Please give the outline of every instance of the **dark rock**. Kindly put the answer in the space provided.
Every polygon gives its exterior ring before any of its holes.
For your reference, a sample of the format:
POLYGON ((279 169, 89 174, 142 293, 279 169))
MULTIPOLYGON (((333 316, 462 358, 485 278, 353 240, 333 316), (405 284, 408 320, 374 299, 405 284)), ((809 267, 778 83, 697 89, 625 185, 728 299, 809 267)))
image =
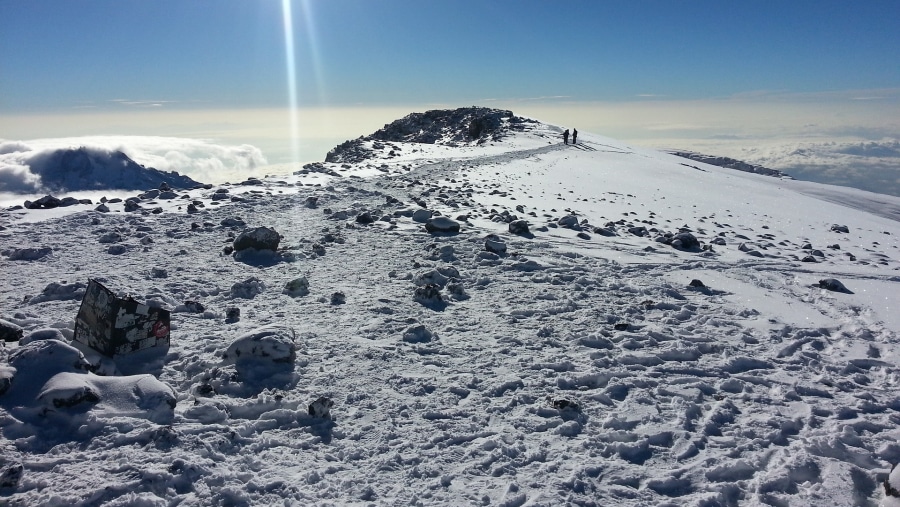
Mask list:
POLYGON ((315 196, 309 196, 305 199, 304 203, 304 207, 312 209, 317 207, 319 197, 315 196))
POLYGON ((579 225, 578 216, 569 214, 563 217, 558 220, 557 223, 560 227, 573 228, 578 228, 580 229, 579 225))
POLYGON ((841 225, 835 224, 831 226, 831 231, 841 233, 849 233, 849 227, 845 225, 841 225))
POLYGON ((346 295, 342 292, 336 292, 331 295, 330 303, 333 305, 341 305, 346 303, 346 295))
POLYGON ((7 462, 2 465, 2 469, 0 469, 0 489, 13 490, 17 489, 20 481, 24 473, 24 467, 21 463, 15 462, 7 462))
POLYGON ((226 317, 225 321, 228 323, 232 323, 237 322, 240 318, 240 308, 236 307, 229 307, 226 311, 226 317))
POLYGON ((230 218, 223 219, 220 223, 223 227, 243 227, 247 224, 239 217, 228 217, 230 218))
POLYGON ((419 223, 427 223, 433 216, 433 212, 429 210, 425 209, 419 209, 414 212, 412 216, 412 220, 419 223))
POLYGON ((817 263, 818 261, 815 257, 811 255, 807 255, 801 259, 802 262, 811 263, 817 263))
POLYGON ((25 208, 30 209, 50 209, 59 207, 61 204, 61 200, 51 195, 47 195, 40 198, 35 201, 25 201, 25 208))
POLYGON ((127 247, 122 244, 115 244, 108 247, 107 253, 111 255, 119 255, 123 254, 127 252, 127 247))
POLYGON ((620 322, 621 323, 617 323, 614 325, 614 329, 620 331, 624 331, 628 329, 629 328, 629 324, 628 323, 620 322))
POLYGON ((120 242, 124 239, 121 234, 115 231, 111 231, 102 235, 98 240, 101 244, 117 243, 120 242))
POLYGON ((560 411, 569 410, 580 411, 579 405, 575 402, 565 399, 554 399, 548 397, 548 401, 552 407, 560 411))
POLYGON ((233 246, 235 251, 240 251, 252 248, 258 250, 269 250, 273 251, 277 250, 281 237, 279 233, 272 228, 264 227, 258 227, 251 230, 246 230, 239 235, 234 241, 233 246))
POLYGON ((454 220, 443 216, 439 216, 429 220, 425 224, 426 230, 431 233, 458 233, 460 230, 460 224, 454 220))
POLYGON ((641 226, 639 227, 632 227, 628 228, 628 232, 636 236, 645 237, 649 236, 649 233, 646 227, 641 226))
POLYGON ((124 211, 129 212, 133 212, 138 210, 142 208, 141 207, 138 202, 139 201, 132 199, 128 199, 130 200, 125 201, 124 207, 124 211))
POLYGON ((375 222, 375 220, 369 212, 362 212, 356 216, 355 222, 362 224, 371 224, 375 222))
POLYGON ((509 223, 508 229, 510 233, 518 235, 526 235, 530 234, 528 223, 524 220, 515 220, 509 223))
POLYGON ((690 287, 701 288, 702 288, 706 287, 704 283, 701 280, 697 279, 692 279, 690 283, 689 284, 690 287))
POLYGON ((616 235, 615 231, 610 228, 604 227, 597 227, 593 229, 594 233, 602 236, 609 237, 616 236, 616 235))
POLYGON ((326 397, 320 397, 308 406, 308 412, 310 416, 315 418, 330 419, 330 410, 334 404, 332 400, 326 397))
POLYGON ((588 234, 584 232, 579 232, 576 236, 581 239, 588 240, 592 239, 590 238, 592 237, 588 234))
POLYGON ((692 233, 688 232, 681 232, 674 235, 671 244, 674 248, 688 250, 695 249, 700 247, 700 243, 692 233))
POLYGON ((20 340, 24 334, 24 330, 19 326, 11 322, 0 319, 0 341, 7 342, 14 342, 20 340))
POLYGON ((823 279, 819 281, 819 287, 831 291, 836 292, 840 292, 844 293, 853 294, 853 292, 846 288, 843 283, 838 280, 833 278, 823 279))
POLYGON ((109 207, 106 204, 102 203, 95 208, 95 212, 96 211, 103 213, 106 213, 110 211, 109 207))

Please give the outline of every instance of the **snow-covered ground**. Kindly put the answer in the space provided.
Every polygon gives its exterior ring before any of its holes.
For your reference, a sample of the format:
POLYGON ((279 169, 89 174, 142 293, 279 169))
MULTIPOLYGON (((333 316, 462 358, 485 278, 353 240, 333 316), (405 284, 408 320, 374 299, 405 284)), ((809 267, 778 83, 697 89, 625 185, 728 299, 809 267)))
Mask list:
POLYGON ((577 146, 562 145, 559 127, 533 123, 499 141, 446 145, 367 140, 367 161, 316 164, 288 177, 179 192, 176 199, 141 198, 137 211, 124 212, 124 202, 109 203, 106 214, 85 203, 52 210, 0 211, 1 319, 23 328, 24 338, 0 350, 0 503, 7 505, 775 505, 878 505, 891 467, 900 460, 900 198, 723 169, 580 132, 577 146), (91 277, 123 295, 173 310, 169 350, 107 360, 71 341, 84 286, 91 277), (227 253, 241 231, 266 226, 281 234, 279 252, 227 253), (460 224, 459 232, 427 232, 425 225, 437 213, 460 224))

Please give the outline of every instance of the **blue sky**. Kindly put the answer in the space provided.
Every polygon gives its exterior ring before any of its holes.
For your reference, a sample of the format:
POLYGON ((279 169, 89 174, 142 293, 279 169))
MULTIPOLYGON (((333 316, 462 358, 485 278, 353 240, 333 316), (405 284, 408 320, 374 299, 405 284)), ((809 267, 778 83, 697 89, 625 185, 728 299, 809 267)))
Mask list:
POLYGON ((851 181, 900 194, 900 66, 898 62, 900 1, 756 0, 751 2, 652 0, 636 1, 422 0, 152 0, 0 0, 0 139, 16 140, 94 135, 170 136, 205 139, 227 145, 253 144, 273 163, 322 160, 328 149, 414 111, 475 105, 505 108, 530 117, 647 146, 697 150, 803 171, 811 180, 830 171, 823 181, 851 181), (836 150, 833 143, 879 142, 896 155, 871 162, 843 157, 854 148, 836 150), (288 53, 294 54, 296 113, 290 112, 288 53), (287 51, 284 12, 292 12, 293 51, 287 51), (820 158, 797 159, 798 146, 806 153, 833 152, 820 158), (879 170, 878 184, 866 171, 879 170))
MULTIPOLYGON (((322 0, 292 3, 299 101, 306 106, 378 105, 476 102, 488 99, 530 99, 562 96, 571 101, 615 101, 641 99, 704 99, 767 91, 792 93, 893 88, 899 85, 900 1, 765 1, 743 2, 701 1, 492 1, 322 0)), ((1 1, 0 15, 0 108, 10 111, 122 106, 114 101, 154 101, 166 107, 252 107, 285 105, 287 80, 281 2, 234 0, 202 1, 1 1)))

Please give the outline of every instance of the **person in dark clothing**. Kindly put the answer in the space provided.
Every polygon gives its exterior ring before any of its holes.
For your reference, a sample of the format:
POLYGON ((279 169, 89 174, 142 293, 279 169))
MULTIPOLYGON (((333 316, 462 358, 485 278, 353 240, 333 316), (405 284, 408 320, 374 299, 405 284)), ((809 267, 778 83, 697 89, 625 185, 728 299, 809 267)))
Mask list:
POLYGON ((578 132, 577 129, 573 129, 572 136, 572 143, 573 145, 577 143, 577 136, 578 132))
POLYGON ((563 137, 565 145, 566 144, 568 144, 569 132, 569 130, 567 129, 563 132, 563 137))

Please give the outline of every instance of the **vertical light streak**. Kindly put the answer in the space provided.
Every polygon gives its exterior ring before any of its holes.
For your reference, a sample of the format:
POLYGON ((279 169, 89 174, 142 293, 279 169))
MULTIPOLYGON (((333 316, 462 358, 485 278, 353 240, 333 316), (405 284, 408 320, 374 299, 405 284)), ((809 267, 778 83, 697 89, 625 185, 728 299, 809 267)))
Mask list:
POLYGON ((293 22, 291 4, 291 0, 282 0, 282 7, 285 47, 289 110, 288 109, 290 123, 291 137, 292 162, 297 166, 300 162, 299 135, 298 100, 293 22))

